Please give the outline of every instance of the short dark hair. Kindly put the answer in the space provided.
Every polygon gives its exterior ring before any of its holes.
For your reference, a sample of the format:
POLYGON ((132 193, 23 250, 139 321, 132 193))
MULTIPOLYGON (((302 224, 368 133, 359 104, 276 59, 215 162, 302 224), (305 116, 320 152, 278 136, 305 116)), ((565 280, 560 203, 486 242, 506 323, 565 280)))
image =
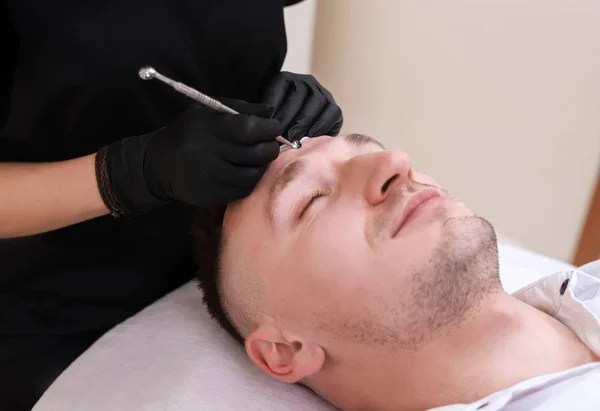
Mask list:
POLYGON ((244 339, 237 330, 226 314, 222 302, 221 290, 219 285, 222 272, 222 262, 223 240, 222 236, 223 218, 226 206, 216 206, 203 208, 196 210, 192 227, 192 233, 194 237, 194 259, 197 266, 196 276, 198 287, 203 291, 203 301, 211 317, 237 341, 243 345, 244 339))

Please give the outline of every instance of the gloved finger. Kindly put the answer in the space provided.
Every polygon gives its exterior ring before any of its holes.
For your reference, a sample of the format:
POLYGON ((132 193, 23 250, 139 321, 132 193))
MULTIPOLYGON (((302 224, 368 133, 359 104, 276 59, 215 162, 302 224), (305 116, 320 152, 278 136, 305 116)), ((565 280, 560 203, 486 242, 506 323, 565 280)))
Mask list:
POLYGON ((310 90, 307 84, 302 82, 294 82, 288 93, 286 98, 280 106, 276 106, 274 117, 280 121, 287 133, 288 128, 304 104, 305 100, 309 97, 310 90))
POLYGON ((265 141, 250 145, 243 145, 234 143, 223 139, 219 144, 218 149, 224 159, 232 164, 240 166, 266 166, 277 158, 280 152, 279 144, 275 141, 265 141))
MULTIPOLYGON (((252 187, 246 187, 224 186, 211 200, 210 205, 219 205, 223 206, 233 202, 244 198, 248 196, 252 193, 253 189, 252 187)), ((200 204, 196 204, 197 207, 204 207, 203 201, 204 197, 200 197, 200 204)))
POLYGON ((236 170, 229 176, 235 175, 235 179, 230 179, 222 178, 222 180, 226 181, 230 184, 239 188, 253 190, 260 180, 265 173, 267 169, 266 167, 254 166, 243 166, 229 165, 236 170))
POLYGON ((251 194, 256 184, 256 183, 246 186, 240 186, 232 185, 227 182, 217 180, 213 180, 209 188, 205 186, 203 190, 193 193, 183 201, 194 206, 204 208, 207 206, 226 205, 232 202, 246 197, 251 194), (210 195, 207 197, 205 190, 210 190, 210 195))
POLYGON ((213 125, 216 133, 235 142, 248 145, 263 141, 274 141, 276 137, 281 135, 284 130, 283 126, 278 120, 261 118, 254 115, 247 116, 245 115, 228 115, 217 118, 217 124, 213 125))
POLYGON ((253 188, 262 177, 267 167, 265 166, 243 166, 230 163, 226 158, 218 154, 207 160, 207 161, 211 162, 210 166, 205 168, 214 180, 221 182, 225 186, 232 186, 240 188, 253 188))
POLYGON ((306 136, 308 131, 322 113, 327 103, 327 101, 323 95, 318 92, 316 93, 312 92, 305 101, 304 104, 296 116, 291 123, 287 131, 286 136, 291 140, 298 140, 303 137, 306 136))
POLYGON ((315 79, 316 85, 316 86, 321 92, 327 100, 329 102, 333 104, 335 104, 335 100, 332 94, 317 81, 315 79))
POLYGON ((266 89, 262 99, 263 103, 264 103, 275 108, 279 107, 285 100, 288 93, 293 84, 293 81, 289 80, 286 75, 283 73, 277 76, 266 89))
POLYGON ((306 135, 312 137, 324 135, 337 136, 342 128, 343 122, 343 116, 341 108, 335 104, 328 104, 326 107, 314 123, 309 129, 306 135))
POLYGON ((217 98, 218 101, 241 114, 250 115, 254 115, 258 117, 266 118, 270 118, 273 116, 275 109, 271 106, 266 104, 260 103, 251 103, 241 100, 237 99, 225 98, 217 98))

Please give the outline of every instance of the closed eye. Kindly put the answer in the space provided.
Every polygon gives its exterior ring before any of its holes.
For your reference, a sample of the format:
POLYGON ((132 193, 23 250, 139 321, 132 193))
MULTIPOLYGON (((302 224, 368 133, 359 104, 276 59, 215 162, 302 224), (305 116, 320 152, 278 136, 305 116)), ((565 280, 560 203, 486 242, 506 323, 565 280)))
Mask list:
POLYGON ((323 191, 314 191, 300 201, 298 209, 297 218, 299 220, 301 219, 315 201, 315 200, 328 194, 323 191))

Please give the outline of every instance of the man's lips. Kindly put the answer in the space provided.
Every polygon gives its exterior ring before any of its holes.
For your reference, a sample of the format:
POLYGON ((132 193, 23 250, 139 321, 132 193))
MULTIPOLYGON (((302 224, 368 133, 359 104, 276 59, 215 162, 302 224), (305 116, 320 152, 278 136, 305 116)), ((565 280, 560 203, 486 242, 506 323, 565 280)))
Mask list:
POLYGON ((417 212, 420 209, 431 200, 437 198, 441 197, 441 193, 436 188, 425 188, 420 190, 407 199, 406 204, 402 210, 400 219, 397 224, 395 229, 392 234, 392 238, 396 236, 405 225, 417 212))

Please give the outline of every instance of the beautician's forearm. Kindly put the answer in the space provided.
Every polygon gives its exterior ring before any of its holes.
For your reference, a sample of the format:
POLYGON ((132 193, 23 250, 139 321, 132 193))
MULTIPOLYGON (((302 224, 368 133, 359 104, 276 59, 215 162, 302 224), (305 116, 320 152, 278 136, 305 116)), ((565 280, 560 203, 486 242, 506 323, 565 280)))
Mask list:
POLYGON ((0 238, 9 238, 36 234, 49 231, 108 214, 108 210, 100 197, 95 175, 95 154, 71 160, 52 163, 0 163, 0 238))

